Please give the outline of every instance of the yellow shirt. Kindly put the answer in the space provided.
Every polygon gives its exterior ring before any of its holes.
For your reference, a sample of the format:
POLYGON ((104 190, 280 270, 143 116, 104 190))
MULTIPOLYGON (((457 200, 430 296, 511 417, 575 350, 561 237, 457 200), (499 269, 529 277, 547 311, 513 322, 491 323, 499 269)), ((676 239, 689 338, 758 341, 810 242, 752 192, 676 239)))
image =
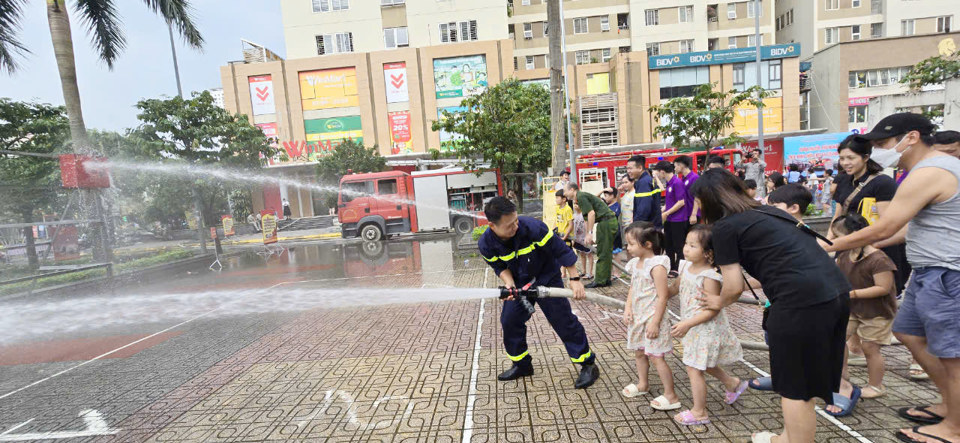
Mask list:
POLYGON ((566 233, 569 228, 571 222, 573 218, 573 213, 572 209, 569 204, 565 204, 558 207, 557 212, 556 228, 559 234, 562 235, 566 233))

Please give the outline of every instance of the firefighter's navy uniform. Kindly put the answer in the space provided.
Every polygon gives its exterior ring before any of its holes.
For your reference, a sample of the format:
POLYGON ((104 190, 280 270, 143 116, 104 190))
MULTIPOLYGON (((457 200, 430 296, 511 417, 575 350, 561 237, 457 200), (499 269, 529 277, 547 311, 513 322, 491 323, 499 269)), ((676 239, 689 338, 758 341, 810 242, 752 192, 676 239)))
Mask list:
MULTIPOLYGON (((522 287, 535 279, 535 286, 563 288, 564 284, 561 275, 560 267, 573 266, 577 260, 575 253, 541 221, 521 215, 518 219, 518 229, 513 238, 503 242, 491 229, 485 230, 478 243, 480 254, 498 275, 505 270, 510 269, 517 287, 522 287)), ((584 329, 577 316, 572 313, 569 300, 565 298, 538 298, 536 302, 551 325, 563 342, 573 363, 592 365, 595 357, 590 349, 584 329)), ((530 359, 526 339, 526 323, 532 315, 518 300, 504 301, 501 317, 504 344, 507 355, 516 364, 521 362, 529 363, 530 359)))

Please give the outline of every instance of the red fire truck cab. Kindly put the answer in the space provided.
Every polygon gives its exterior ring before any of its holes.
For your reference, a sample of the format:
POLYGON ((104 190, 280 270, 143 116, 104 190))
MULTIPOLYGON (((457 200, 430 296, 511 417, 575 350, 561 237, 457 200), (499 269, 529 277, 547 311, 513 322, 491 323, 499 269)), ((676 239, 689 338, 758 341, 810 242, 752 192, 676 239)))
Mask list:
MULTIPOLYGON (((649 168, 661 160, 671 161, 680 156, 686 155, 693 158, 695 172, 701 173, 705 167, 705 163, 708 156, 705 151, 681 152, 671 149, 656 149, 658 150, 635 151, 612 153, 598 153, 578 157, 577 161, 578 183, 584 183, 599 181, 607 186, 616 186, 617 177, 622 177, 626 172, 626 166, 628 159, 635 155, 642 155, 645 160, 645 167, 649 168)), ((738 149, 716 149, 709 152, 709 157, 720 156, 725 159, 725 167, 734 173, 734 165, 741 160, 742 152, 738 149)))
POLYGON ((487 224, 482 212, 484 201, 501 193, 499 172, 494 170, 484 171, 479 176, 474 172, 456 168, 446 168, 438 170, 416 171, 410 174, 400 171, 392 171, 346 175, 341 179, 338 200, 338 217, 344 238, 359 237, 368 241, 375 241, 387 236, 405 233, 449 230, 453 228, 459 233, 469 233, 479 224, 487 224))

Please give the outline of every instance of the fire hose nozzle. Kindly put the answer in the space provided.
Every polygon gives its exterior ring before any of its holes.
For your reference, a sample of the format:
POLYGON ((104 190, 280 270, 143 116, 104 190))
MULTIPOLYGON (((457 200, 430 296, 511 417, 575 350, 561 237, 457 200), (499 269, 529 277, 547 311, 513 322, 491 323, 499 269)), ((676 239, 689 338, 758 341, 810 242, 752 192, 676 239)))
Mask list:
POLYGON ((511 296, 515 299, 525 298, 534 299, 538 297, 543 293, 542 288, 539 287, 535 288, 509 288, 500 286, 500 299, 505 299, 511 296))

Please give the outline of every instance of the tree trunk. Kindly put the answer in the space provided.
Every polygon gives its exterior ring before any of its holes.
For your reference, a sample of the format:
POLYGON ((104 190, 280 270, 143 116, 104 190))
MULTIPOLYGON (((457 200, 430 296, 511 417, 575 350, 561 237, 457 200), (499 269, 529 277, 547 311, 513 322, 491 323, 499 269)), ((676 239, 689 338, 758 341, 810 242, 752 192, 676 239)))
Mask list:
POLYGON ((549 53, 550 63, 550 92, 552 160, 551 165, 553 175, 558 176, 565 168, 565 162, 567 155, 564 137, 565 122, 563 96, 562 61, 560 10, 559 0, 548 0, 547 4, 549 53))
MULTIPOLYGON (((30 269, 35 270, 39 268, 39 257, 36 248, 33 230, 33 226, 27 226, 23 228, 23 233, 25 237, 25 249, 30 269)), ((22 212, 22 220, 26 223, 32 223, 32 212, 22 212)))

